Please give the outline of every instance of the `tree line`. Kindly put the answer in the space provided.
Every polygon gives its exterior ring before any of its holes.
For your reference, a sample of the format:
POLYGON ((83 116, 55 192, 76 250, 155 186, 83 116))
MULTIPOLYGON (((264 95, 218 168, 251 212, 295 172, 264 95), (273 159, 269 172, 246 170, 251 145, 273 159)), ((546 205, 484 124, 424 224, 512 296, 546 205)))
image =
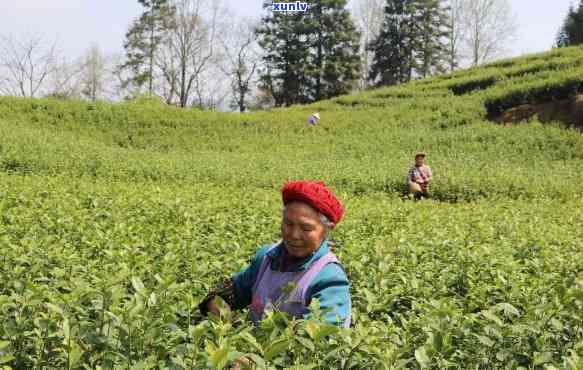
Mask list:
MULTIPOLYGON (((226 106, 241 111, 308 103, 368 88, 398 84, 486 62, 504 55, 515 36, 516 22, 508 0, 356 0, 352 9, 348 9, 347 0, 312 0, 309 11, 286 14, 270 11, 272 1, 264 0, 261 20, 237 19, 220 0, 138 0, 143 13, 129 24, 123 45, 124 54, 106 57, 96 45, 91 46, 83 57, 76 61, 66 61, 57 46, 36 35, 18 38, 11 36, 0 36, 0 94, 30 97, 45 96, 72 98, 119 100, 145 96, 156 97, 170 105, 218 109, 226 106)), ((569 46, 583 42, 583 0, 577 8, 571 8, 557 36, 556 47, 569 46)))
POLYGON ((571 5, 556 38, 556 47, 566 47, 576 45, 583 44, 583 0, 580 1, 577 7, 571 5))

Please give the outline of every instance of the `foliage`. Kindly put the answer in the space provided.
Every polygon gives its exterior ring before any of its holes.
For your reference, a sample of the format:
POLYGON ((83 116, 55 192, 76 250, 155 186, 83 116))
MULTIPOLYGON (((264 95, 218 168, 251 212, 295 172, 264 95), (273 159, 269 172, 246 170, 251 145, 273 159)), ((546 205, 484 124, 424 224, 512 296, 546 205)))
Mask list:
POLYGON ((311 7, 307 15, 310 33, 309 39, 314 40, 309 43, 313 51, 313 57, 306 67, 313 64, 316 68, 305 68, 314 81, 312 96, 315 102, 351 92, 356 84, 360 68, 359 45, 360 36, 352 20, 349 12, 346 8, 347 0, 317 0, 311 7))
POLYGON ((384 21, 379 34, 368 46, 369 50, 374 52, 374 58, 370 73, 371 80, 378 86, 391 85, 409 81, 415 76, 427 77, 445 69, 444 64, 446 46, 444 41, 447 36, 448 15, 440 0, 387 0, 384 9, 384 21))
POLYGON ((414 63, 413 56, 413 51, 415 48, 415 37, 416 33, 414 16, 416 9, 416 2, 413 0, 388 0, 384 8, 385 16, 379 35, 371 43, 368 47, 370 51, 374 52, 374 56, 369 77, 377 86, 388 85, 393 85, 411 80, 414 63))
MULTIPOLYGON (((273 96, 276 106, 286 106, 312 102, 348 93, 357 82, 360 65, 358 50, 359 50, 359 35, 346 7, 347 0, 319 0, 310 5, 310 10, 306 13, 299 12, 290 14, 268 12, 263 18, 260 26, 257 31, 260 46, 264 49, 264 67, 260 72, 261 88, 267 91, 273 96)), ((264 8, 271 8, 272 1, 264 1, 264 8)))
POLYGON ((580 62, 583 50, 574 46, 407 84, 269 112, 230 114, 176 108, 148 98, 116 104, 0 97, 0 366, 7 369, 52 368, 83 369, 225 369, 243 354, 259 369, 519 369, 580 369, 583 365, 583 228, 577 227, 583 217, 583 138, 579 131, 533 122, 504 127, 486 121, 488 101, 502 106, 531 99, 549 99, 565 91, 580 93, 580 62), (347 218, 334 230, 335 250, 352 283, 354 327, 347 330, 329 326, 317 318, 294 321, 275 311, 256 329, 243 311, 207 319, 200 317, 195 307, 213 283, 244 266, 258 245, 277 239, 281 206, 278 188, 289 178, 323 179, 343 198, 347 218), (404 178, 415 150, 425 150, 435 175, 432 199, 415 202, 402 198, 404 178), (322 115, 318 127, 306 127, 305 118, 317 108, 322 115), (495 81, 473 90, 471 82, 495 81), (454 88, 467 88, 456 96, 454 88))
POLYGON ((446 45, 443 40, 450 36, 449 27, 449 18, 448 9, 443 6, 441 0, 424 0, 420 1, 418 13, 416 17, 416 23, 420 25, 418 46, 415 55, 416 59, 415 72, 420 76, 424 78, 445 70, 446 49, 446 45))
POLYGON ((576 10, 571 6, 561 28, 558 33, 556 43, 557 47, 575 46, 583 43, 583 1, 580 2, 576 10))
POLYGON ((130 70, 132 74, 131 78, 124 84, 130 84, 140 91, 145 84, 149 95, 153 94, 155 75, 155 60, 157 55, 157 51, 162 43, 165 33, 169 27, 174 11, 168 0, 137 0, 145 9, 144 13, 137 19, 133 23, 126 34, 126 40, 124 44, 127 59, 121 68, 130 70))
MULTIPOLYGON (((302 21, 304 14, 300 13, 285 14, 269 12, 263 18, 257 32, 259 45, 264 51, 262 58, 264 66, 260 71, 261 88, 270 93, 273 97, 276 107, 309 102, 310 79, 303 71, 304 67, 308 63, 309 51, 305 44, 309 31, 306 23, 302 21)), ((264 1, 264 8, 271 8, 271 1, 264 1)))

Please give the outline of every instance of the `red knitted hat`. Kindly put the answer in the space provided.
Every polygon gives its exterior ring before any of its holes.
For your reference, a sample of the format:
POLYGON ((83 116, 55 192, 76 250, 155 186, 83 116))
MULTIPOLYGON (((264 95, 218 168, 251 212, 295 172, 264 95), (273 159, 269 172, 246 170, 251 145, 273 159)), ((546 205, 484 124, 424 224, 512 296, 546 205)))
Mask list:
POLYGON ((282 197, 284 206, 293 201, 297 201, 305 203, 311 206, 318 211, 326 216, 335 225, 342 219, 344 212, 342 205, 336 197, 326 186, 323 182, 299 181, 289 181, 282 189, 282 197))

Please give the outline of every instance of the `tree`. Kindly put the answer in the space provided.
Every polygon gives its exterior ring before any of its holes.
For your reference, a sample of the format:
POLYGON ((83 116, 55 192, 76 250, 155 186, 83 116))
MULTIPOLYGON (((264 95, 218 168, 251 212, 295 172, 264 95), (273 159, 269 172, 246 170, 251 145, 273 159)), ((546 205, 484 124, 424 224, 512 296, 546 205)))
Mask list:
POLYGON ((108 98, 112 100, 128 100, 135 96, 135 90, 133 86, 131 86, 131 82, 133 75, 132 71, 124 67, 127 60, 125 53, 121 52, 109 56, 111 66, 110 73, 110 78, 108 82, 109 89, 108 94, 108 98))
POLYGON ((359 47, 360 35, 357 31, 350 14, 346 8, 347 0, 315 0, 311 5, 310 11, 305 19, 309 26, 307 30, 311 35, 313 51, 310 58, 314 61, 308 65, 316 67, 311 71, 307 70, 313 80, 313 90, 311 98, 316 101, 348 93, 355 85, 359 77, 360 68, 359 47))
POLYGON ((0 93, 7 95, 29 97, 34 97, 47 92, 47 84, 52 74, 56 71, 59 54, 56 43, 48 43, 39 35, 30 35, 17 39, 11 35, 9 36, 0 37, 0 93))
POLYGON ((448 30, 448 9, 443 7, 440 0, 419 0, 417 4, 414 25, 417 26, 414 33, 418 34, 414 50, 415 59, 414 70, 418 76, 425 78, 436 73, 445 71, 444 63, 446 59, 447 47, 445 40, 449 33, 448 30))
POLYGON ((206 69, 199 74, 195 80, 193 101, 193 105, 203 109, 214 111, 220 109, 228 109, 227 99, 230 94, 229 81, 221 72, 221 71, 213 67, 206 69))
POLYGON ((571 6, 557 36, 556 45, 558 47, 564 47, 583 44, 583 0, 581 0, 579 5, 576 10, 571 6))
MULTIPOLYGON (((306 23, 303 20, 304 14, 300 13, 290 14, 284 14, 272 12, 268 12, 263 18, 257 32, 259 44, 264 49, 263 65, 260 71, 260 88, 272 94, 275 106, 286 106, 294 104, 310 102, 309 93, 310 81, 304 69, 309 63, 309 48, 306 44, 309 35, 306 23)), ((271 0, 266 0, 262 6, 266 9, 271 7, 271 0)))
MULTIPOLYGON (((155 62, 156 67, 160 72, 160 84, 158 93, 167 105, 175 105, 180 106, 178 96, 179 72, 179 60, 175 56, 174 50, 172 46, 168 41, 158 51, 155 62)), ((172 31, 168 30, 168 34, 164 36, 169 40, 172 31)))
POLYGON ((83 71, 83 64, 78 61, 69 61, 63 58, 62 58, 56 62, 54 71, 49 77, 47 84, 46 92, 44 95, 60 99, 81 99, 81 81, 80 76, 83 71))
POLYGON ((464 30, 464 41, 470 57, 470 61, 472 65, 478 65, 501 55, 506 52, 508 43, 513 39, 516 31, 516 24, 508 0, 464 0, 463 8, 464 30))
POLYGON ((387 0, 384 10, 384 22, 380 33, 377 37, 369 46, 369 50, 374 51, 374 57, 370 75, 372 82, 378 85, 391 85, 409 81, 415 77, 425 77, 445 71, 445 66, 449 18, 448 7, 443 6, 443 2, 439 0, 387 0))
POLYGON ((361 72, 359 84, 359 89, 365 89, 369 87, 369 73, 374 55, 372 51, 367 47, 371 42, 378 37, 383 21, 383 12, 385 0, 359 0, 355 3, 354 16, 357 21, 357 25, 361 35, 360 42, 360 46, 361 72))
POLYGON ((416 4, 414 0, 387 0, 384 10, 384 18, 383 25, 379 34, 369 45, 369 50, 374 53, 374 57, 369 75, 372 83, 377 86, 392 85, 409 81, 411 78, 414 65, 414 54, 416 38, 418 31, 415 21, 416 4))
POLYGON ((92 45, 84 57, 82 84, 82 94, 91 101, 95 101, 103 96, 106 88, 107 63, 107 59, 102 53, 97 45, 92 45))
POLYGON ((138 90, 142 89, 146 84, 148 95, 154 95, 155 65, 155 59, 159 48, 162 42, 170 21, 174 12, 173 7, 169 4, 169 0, 137 0, 146 9, 143 14, 139 18, 135 20, 126 34, 126 40, 124 44, 124 48, 126 52, 126 61, 122 67, 132 71, 131 77, 126 81, 126 85, 132 84, 138 90))
POLYGON ((255 74, 259 61, 257 50, 256 34, 254 25, 248 19, 246 24, 241 23, 235 26, 230 33, 234 36, 229 40, 222 40, 225 57, 226 66, 220 67, 223 71, 230 79, 234 106, 241 112, 245 112, 248 105, 248 96, 251 91, 251 81, 255 74))
MULTIPOLYGON (((270 12, 262 18, 262 22, 257 32, 260 46, 264 49, 263 65, 260 71, 260 88, 268 92, 273 96, 276 106, 307 103, 349 92, 357 81, 359 70, 358 43, 359 35, 351 19, 344 0, 320 0, 312 2, 308 13, 285 14, 270 12)), ((269 8, 272 1, 264 1, 264 7, 269 8)))
POLYGON ((449 13, 446 24, 447 40, 445 56, 450 72, 459 67, 460 63, 461 55, 460 56, 462 38, 464 30, 463 29, 463 8, 465 0, 450 0, 447 10, 449 13))
POLYGON ((275 106, 275 102, 272 94, 268 91, 262 88, 258 88, 251 103, 249 105, 250 110, 269 110, 275 106))
MULTIPOLYGON (((207 0, 178 0, 175 4, 175 12, 163 39, 163 47, 157 59, 156 63, 160 70, 167 88, 165 98, 169 103, 176 96, 178 106, 185 107, 192 103, 193 95, 201 96, 202 86, 206 84, 201 79, 206 68, 216 61, 215 43, 217 42, 217 25, 220 2, 207 0)), ((203 104, 202 99, 198 99, 198 104, 203 104)))

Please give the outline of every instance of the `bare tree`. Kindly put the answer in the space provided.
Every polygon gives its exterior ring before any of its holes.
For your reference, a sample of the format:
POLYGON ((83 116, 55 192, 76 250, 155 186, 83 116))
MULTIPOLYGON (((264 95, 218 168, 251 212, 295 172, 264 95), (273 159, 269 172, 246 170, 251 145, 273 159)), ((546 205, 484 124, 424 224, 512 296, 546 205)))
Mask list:
POLYGON ((449 7, 449 13, 447 29, 448 30, 446 60, 450 71, 452 71, 459 67, 461 55, 461 45, 463 33, 463 25, 464 21, 463 18, 464 2, 467 0, 450 0, 448 5, 449 7))
POLYGON ((91 101, 95 101, 100 98, 103 98, 106 88, 106 79, 108 72, 108 63, 107 59, 96 44, 93 44, 86 53, 83 64, 82 90, 82 94, 91 101))
POLYGON ((156 65, 160 72, 163 82, 160 86, 160 94, 165 103, 171 105, 177 104, 178 105, 176 100, 178 96, 179 68, 180 68, 178 59, 174 57, 173 50, 168 47, 162 47, 158 52, 156 60, 156 65))
POLYGON ((118 53, 109 56, 111 65, 110 72, 110 77, 108 83, 108 99, 113 100, 121 100, 128 99, 136 94, 136 92, 140 89, 132 83, 132 79, 133 71, 123 67, 127 63, 127 58, 124 54, 118 53))
POLYGON ((510 4, 507 0, 462 0, 463 38, 468 56, 472 65, 477 65, 493 59, 502 55, 507 52, 510 41, 514 38, 517 26, 510 4))
POLYGON ((157 65, 160 69, 166 85, 165 98, 168 102, 177 97, 179 107, 185 107, 191 103, 196 83, 201 84, 200 79, 203 73, 213 61, 215 54, 215 46, 217 35, 217 20, 220 7, 220 1, 204 0, 177 0, 174 5, 176 10, 172 26, 168 29, 163 44, 163 51, 158 55, 157 65))
POLYGON ((220 69, 216 68, 216 64, 213 63, 211 67, 205 70, 196 77, 194 85, 193 105, 203 109, 214 110, 224 110, 228 109, 227 99, 230 94, 229 79, 222 73, 220 69))
POLYGON ((55 71, 57 67, 58 53, 56 42, 48 43, 39 35, 30 35, 22 37, 18 39, 10 35, 0 37, 0 91, 2 94, 26 97, 34 97, 43 93, 50 77, 55 71))
POLYGON ((386 0, 356 0, 353 9, 353 14, 356 20, 357 25, 361 34, 360 46, 361 62, 361 69, 360 88, 365 89, 369 87, 369 81, 368 74, 370 70, 373 58, 373 52, 367 48, 371 41, 375 39, 378 35, 382 26, 383 18, 383 11, 386 0))
POLYGON ((56 62, 54 71, 49 78, 47 85, 47 91, 46 95, 62 99, 75 99, 81 97, 81 79, 80 77, 83 71, 83 63, 79 61, 70 61, 63 58, 56 62))
POLYGON ((275 106, 275 100, 273 96, 269 90, 259 87, 256 92, 253 100, 250 105, 251 110, 269 110, 275 106))
POLYGON ((234 106, 241 112, 245 112, 247 108, 247 104, 248 96, 251 92, 251 83, 260 60, 255 30, 255 26, 252 20, 246 19, 235 25, 229 34, 233 36, 229 39, 221 39, 225 56, 224 63, 220 67, 224 74, 230 78, 231 89, 234 106))

